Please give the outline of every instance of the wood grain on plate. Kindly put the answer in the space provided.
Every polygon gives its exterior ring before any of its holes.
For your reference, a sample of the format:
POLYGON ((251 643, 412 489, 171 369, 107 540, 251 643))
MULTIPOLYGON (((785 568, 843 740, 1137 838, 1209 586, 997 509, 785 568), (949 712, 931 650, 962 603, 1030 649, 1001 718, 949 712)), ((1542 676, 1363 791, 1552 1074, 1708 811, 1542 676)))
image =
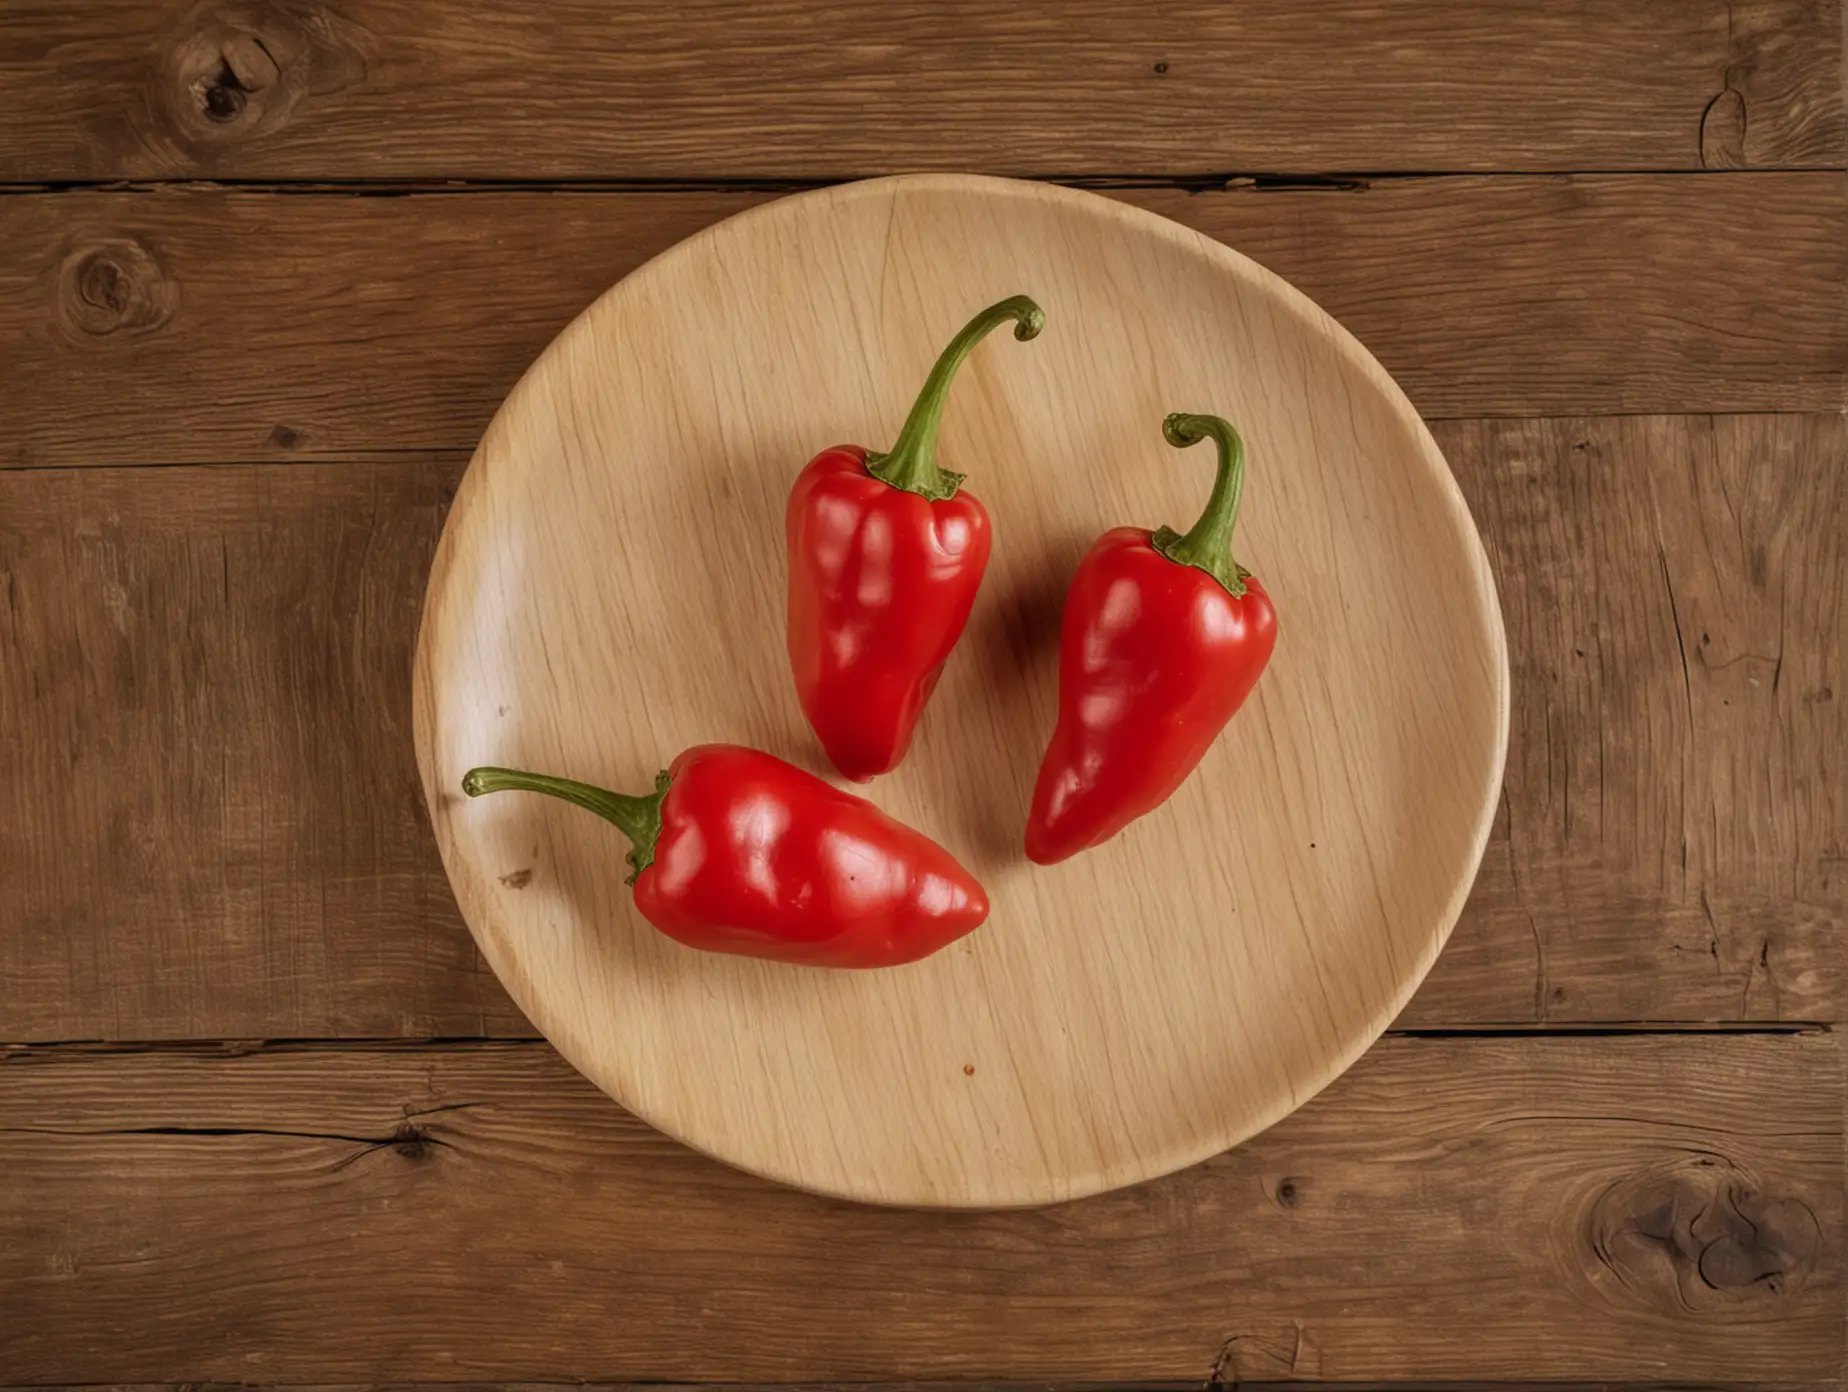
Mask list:
POLYGON ((1385 1040, 1322 1096, 1247 1146, 1162 1181, 1050 1210, 979 1214, 904 1212, 833 1203, 764 1183, 693 1155, 622 1113, 541 1045, 198 1057, 30 1051, 0 1067, 0 1280, 12 1318, 0 1322, 0 1364, 13 1379, 363 1383, 416 1379, 857 1379, 884 1375, 1188 1384, 1290 1377, 1476 1383, 1487 1378, 1826 1385, 1843 1370, 1842 1058, 1837 1035, 1385 1040))
POLYGON ((794 194, 698 234, 610 289, 545 350, 496 414, 461 484, 432 568, 413 681, 414 744, 438 846, 467 923, 510 994, 559 1051, 626 1106, 702 1151, 804 1188, 879 1202, 983 1207, 1064 1200, 1163 1174, 1239 1142, 1322 1088, 1391 1022, 1440 951, 1475 876, 1499 790, 1509 721, 1507 655, 1487 559, 1450 472, 1406 398, 1358 343, 1282 281, 1195 231, 1093 194, 1022 181, 921 174, 794 194), (993 909, 983 929, 915 965, 867 973, 815 970, 682 948, 639 916, 607 824, 548 798, 461 796, 462 773, 480 763, 550 771, 614 788, 643 789, 683 748, 723 740, 823 768, 794 696, 784 638, 784 508, 795 462, 843 440, 883 445, 946 339, 978 308, 1024 290, 1045 305, 1048 329, 1029 346, 995 338, 961 372, 939 450, 995 516, 996 549, 963 639, 902 766, 866 790, 884 811, 938 839, 982 881, 993 909), (1085 854, 1045 868, 1026 861, 1020 832, 1055 703, 1059 601, 1078 556, 1110 527, 1198 515, 1212 462, 1167 447, 1159 424, 1171 410, 1209 410, 1237 421, 1249 458, 1238 553, 1278 600, 1279 647, 1238 722, 1159 812, 1085 854))
POLYGON ((1834 0, 1637 0, 1596 11, 1441 0, 1412 6, 1357 6, 1349 0, 1264 0, 1231 8, 1199 0, 1145 7, 1100 0, 1001 10, 983 0, 761 0, 747 7, 710 0, 664 8, 636 1, 556 0, 540 22, 514 20, 489 0, 375 0, 362 7, 284 0, 219 7, 174 0, 27 7, 0 34, 0 128, 9 132, 0 179, 213 177, 339 179, 817 176, 970 168, 1019 174, 1304 170, 1687 169, 1841 163, 1840 12, 1834 0))
MULTIPOLYGON (((0 198, 0 355, 9 377, 8 411, 0 419, 0 463, 77 465, 328 457, 395 449, 473 449, 492 412, 524 368, 571 317, 623 274, 697 229, 768 197, 742 193, 500 193, 378 198, 201 191, 144 194, 88 192, 0 198)), ((1840 409, 1848 398, 1847 186, 1838 174, 1801 173, 1729 176, 1391 179, 1354 191, 1123 191, 1115 195, 1226 241, 1297 284, 1370 347, 1427 417, 1699 410, 1840 409)))
MULTIPOLYGON (((471 947, 422 820, 408 740, 410 655, 424 583, 461 460, 0 472, 0 651, 0 712, 13 794, 0 802, 0 1040, 509 1035, 531 1031, 471 947)), ((1839 417, 1751 416, 1440 423, 1435 431, 1472 507, 1499 578, 1514 675, 1512 740, 1501 815, 1459 928, 1401 1024, 1836 1020, 1848 970, 1836 937, 1848 907, 1833 867, 1845 809, 1828 772, 1848 762, 1840 673, 1848 433, 1839 417)))

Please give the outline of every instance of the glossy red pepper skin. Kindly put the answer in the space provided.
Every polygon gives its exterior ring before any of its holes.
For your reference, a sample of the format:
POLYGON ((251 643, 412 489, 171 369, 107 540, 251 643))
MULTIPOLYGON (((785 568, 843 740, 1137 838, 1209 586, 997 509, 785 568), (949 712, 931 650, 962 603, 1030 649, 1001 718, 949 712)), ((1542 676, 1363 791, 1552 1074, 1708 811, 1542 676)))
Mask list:
MULTIPOLYGON (((1273 652, 1277 631, 1276 610, 1261 584, 1230 560, 1229 539, 1238 494, 1234 483, 1222 534, 1189 535, 1226 562, 1215 570, 1176 559, 1161 547, 1186 542, 1172 533, 1125 527, 1106 532, 1085 555, 1067 592, 1061 628, 1058 720, 1040 769, 1025 835, 1025 852, 1035 863, 1052 864, 1103 842, 1166 801, 1184 782, 1252 691, 1273 652)), ((1222 457, 1221 482, 1208 509, 1225 506, 1227 463, 1222 457)))
POLYGON ((861 799, 771 755, 739 746, 718 744, 691 747, 672 762, 652 797, 628 798, 567 780, 498 769, 474 769, 463 782, 470 794, 514 788, 548 792, 600 812, 632 836, 635 903, 645 918, 663 933, 692 948, 814 966, 872 968, 904 964, 928 956, 980 926, 990 910, 984 888, 943 847, 861 799))
POLYGON ((907 751, 920 716, 968 620, 990 556, 991 530, 986 508, 960 487, 962 476, 937 467, 934 444, 953 374, 984 335, 1012 318, 1019 340, 1038 334, 1044 315, 1030 299, 1018 295, 986 308, 962 330, 939 357, 890 452, 879 454, 851 444, 827 449, 812 460, 792 485, 785 517, 788 563, 787 646, 800 704, 831 762, 845 777, 863 782, 897 767, 907 751))
POLYGON ((897 767, 909 747, 918 719, 969 617, 989 559, 992 535, 987 509, 966 489, 945 500, 931 500, 880 480, 867 472, 864 448, 840 445, 820 453, 801 473, 789 496, 786 520, 789 572, 787 644, 799 699, 831 762, 846 777, 862 782, 897 767))
POLYGON ((1126 526, 1106 533, 1084 557, 1067 593, 1061 630, 1059 718, 1040 770, 1026 834, 1026 854, 1037 863, 1049 865, 1109 839, 1133 821, 1160 806, 1180 787, 1254 688, 1275 643, 1275 610, 1259 582, 1249 579, 1244 597, 1233 597, 1210 575, 1169 559, 1151 547, 1151 531, 1126 526))

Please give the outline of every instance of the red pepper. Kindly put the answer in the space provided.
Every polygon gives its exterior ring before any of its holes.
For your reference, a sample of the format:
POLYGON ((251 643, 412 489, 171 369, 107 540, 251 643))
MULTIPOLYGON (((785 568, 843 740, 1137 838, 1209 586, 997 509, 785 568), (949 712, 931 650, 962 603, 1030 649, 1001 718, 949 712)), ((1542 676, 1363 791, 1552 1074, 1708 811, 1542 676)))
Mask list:
POLYGON ((956 336, 936 362, 890 453, 878 454, 850 444, 824 450, 801 472, 791 490, 786 513, 788 561, 787 642, 801 707, 836 769, 859 782, 896 768, 909 746, 917 721, 967 621, 990 555, 990 517, 976 497, 958 490, 964 476, 941 469, 934 458, 941 414, 953 375, 975 345, 998 324, 1013 318, 1019 341, 1038 335, 1044 314, 1032 300, 1017 295, 985 309, 956 336))
POLYGON ((1062 622, 1058 721, 1039 774, 1025 838, 1026 853, 1036 863, 1051 864, 1101 843, 1164 802, 1182 784, 1250 693, 1271 655, 1276 635, 1275 610, 1260 583, 1232 559, 1230 543, 1243 485, 1243 446, 1235 430, 1218 416, 1175 414, 1164 421, 1164 437, 1180 448, 1211 437, 1219 450, 1217 480, 1204 513, 1187 535, 1128 527, 1110 530, 1087 552, 1067 593, 1062 622))
POLYGON ((490 766, 470 770, 461 784, 470 797, 502 790, 529 790, 568 800, 611 821, 634 842, 628 857, 637 908, 657 928, 688 947, 810 965, 869 969, 917 961, 977 928, 990 910, 983 887, 941 846, 859 798, 773 756, 743 747, 715 744, 689 748, 658 776, 652 796, 626 796, 567 779, 490 766))

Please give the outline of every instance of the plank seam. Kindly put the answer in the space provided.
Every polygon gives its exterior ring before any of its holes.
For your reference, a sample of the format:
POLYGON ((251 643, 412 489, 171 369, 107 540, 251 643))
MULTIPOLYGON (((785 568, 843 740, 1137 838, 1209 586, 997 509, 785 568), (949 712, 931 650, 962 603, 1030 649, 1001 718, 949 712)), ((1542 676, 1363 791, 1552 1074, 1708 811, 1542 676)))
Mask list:
MULTIPOLYGON (((149 193, 236 191, 304 195, 392 196, 473 195, 515 192, 656 193, 794 193, 886 176, 889 171, 853 171, 805 176, 739 176, 722 178, 666 175, 544 179, 483 178, 433 179, 257 179, 253 178, 95 179, 0 181, 0 196, 104 192, 149 193)), ((1034 182, 1101 191, 1167 189, 1196 193, 1288 191, 1364 192, 1372 184, 1450 179, 1546 180, 1583 177, 1660 177, 1732 179, 1843 172, 1845 164, 1809 164, 1744 169, 1683 166, 1541 170, 1402 169, 1345 170, 1311 173, 1280 170, 1241 170, 1174 173, 1122 172, 1082 172, 1029 174, 1000 170, 977 171, 1034 182)))
MULTIPOLYGON (((69 1040, 0 1042, 0 1059, 70 1055, 188 1054, 218 1058, 233 1058, 256 1054, 338 1052, 449 1052, 507 1050, 550 1046, 542 1035, 401 1037, 375 1036, 274 1038, 270 1039, 69 1040)), ((1530 1023, 1484 1024, 1387 1029, 1384 1038, 1440 1042, 1461 1039, 1508 1039, 1827 1035, 1835 1032, 1833 1024, 1822 1021, 1706 1022, 1685 1025, 1670 1021, 1573 1023, 1539 1026, 1530 1023)))

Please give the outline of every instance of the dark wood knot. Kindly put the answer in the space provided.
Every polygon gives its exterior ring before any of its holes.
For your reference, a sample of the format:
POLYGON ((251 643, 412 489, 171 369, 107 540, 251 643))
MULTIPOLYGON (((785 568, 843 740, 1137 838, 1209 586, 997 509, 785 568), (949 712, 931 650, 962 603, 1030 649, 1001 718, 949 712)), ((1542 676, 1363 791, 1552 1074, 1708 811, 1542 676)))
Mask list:
POLYGON ((61 268, 58 293, 59 311, 64 322, 84 335, 99 337, 121 333, 143 334, 157 329, 170 319, 178 303, 178 287, 148 248, 132 239, 112 238, 80 244, 67 253, 61 268))
POLYGON ((182 144, 198 148, 248 140, 279 130, 305 96, 328 96, 363 77, 364 65, 356 48, 317 5, 287 3, 218 4, 208 0, 187 15, 155 76, 157 102, 182 144))
POLYGON ((210 121, 227 122, 235 120, 246 111, 251 94, 259 95, 274 84, 280 75, 280 69, 260 38, 249 34, 233 34, 220 45, 217 72, 200 73, 192 82, 191 91, 200 112, 210 121))
POLYGON ((1821 1228, 1815 1212, 1800 1196, 1774 1193, 1744 1168, 1717 1154, 1695 1154, 1639 1173, 1609 1187, 1595 1201, 1590 1216, 1590 1241, 1598 1263, 1615 1275, 1620 1288, 1678 1313, 1691 1308, 1715 1308, 1779 1297, 1800 1285, 1815 1268, 1820 1246, 1821 1228))

